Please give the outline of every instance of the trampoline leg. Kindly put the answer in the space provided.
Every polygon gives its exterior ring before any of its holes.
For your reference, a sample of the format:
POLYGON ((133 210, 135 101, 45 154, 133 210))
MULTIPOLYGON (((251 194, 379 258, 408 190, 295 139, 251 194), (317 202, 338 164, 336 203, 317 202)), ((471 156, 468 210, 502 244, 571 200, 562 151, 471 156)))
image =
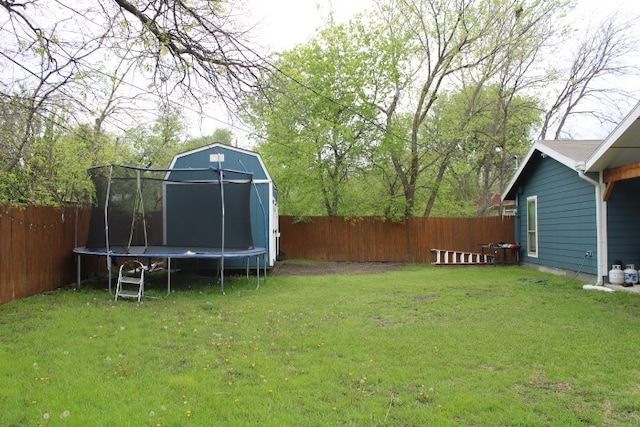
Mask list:
POLYGON ((167 280, 167 295, 165 296, 169 296, 171 291, 171 259, 169 256, 167 259, 167 271, 168 275, 167 280))
POLYGON ((77 279, 76 284, 78 288, 80 288, 81 276, 81 256, 79 255, 76 256, 77 264, 77 279))
POLYGON ((223 255, 220 262, 220 276, 221 290, 223 295, 225 294, 224 285, 224 255, 223 255))
POLYGON ((112 268, 111 259, 108 255, 107 257, 108 279, 108 290, 111 295, 112 292, 112 268))
POLYGON ((256 290, 258 290, 260 286, 260 269, 259 256, 256 256, 256 269, 257 283, 256 290))

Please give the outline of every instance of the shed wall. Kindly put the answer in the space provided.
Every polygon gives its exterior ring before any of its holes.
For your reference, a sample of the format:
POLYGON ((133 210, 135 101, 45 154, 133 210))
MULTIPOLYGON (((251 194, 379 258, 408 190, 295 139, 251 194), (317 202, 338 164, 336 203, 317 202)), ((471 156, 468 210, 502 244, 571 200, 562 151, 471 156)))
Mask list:
MULTIPOLYGON (((253 173, 253 182, 250 194, 250 216, 252 236, 254 246, 267 248, 268 265, 273 266, 277 254, 276 241, 274 231, 278 229, 277 216, 272 214, 272 206, 278 204, 275 200, 276 195, 273 183, 259 155, 256 153, 222 145, 214 145, 178 155, 174 159, 171 168, 175 169, 186 168, 198 168, 221 167, 225 169, 253 173)), ((228 260, 227 265, 231 267, 245 268, 245 260, 228 260)), ((249 260, 250 266, 255 265, 255 260, 249 260)))

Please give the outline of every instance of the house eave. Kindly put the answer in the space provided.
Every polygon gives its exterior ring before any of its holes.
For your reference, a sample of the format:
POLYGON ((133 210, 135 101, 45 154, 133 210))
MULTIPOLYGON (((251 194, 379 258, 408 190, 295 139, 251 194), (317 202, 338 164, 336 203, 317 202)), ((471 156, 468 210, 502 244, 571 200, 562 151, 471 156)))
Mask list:
POLYGON ((502 200, 514 200, 518 182, 521 178, 524 172, 529 166, 531 160, 536 154, 544 158, 550 157, 575 171, 579 165, 584 163, 569 157, 561 153, 546 145, 545 141, 536 141, 523 160, 520 166, 510 181, 506 189, 501 196, 502 200))
POLYGON ((630 163, 640 162, 640 101, 616 127, 609 135, 592 155, 586 160, 585 164, 587 172, 600 172, 606 169, 618 167, 630 163))

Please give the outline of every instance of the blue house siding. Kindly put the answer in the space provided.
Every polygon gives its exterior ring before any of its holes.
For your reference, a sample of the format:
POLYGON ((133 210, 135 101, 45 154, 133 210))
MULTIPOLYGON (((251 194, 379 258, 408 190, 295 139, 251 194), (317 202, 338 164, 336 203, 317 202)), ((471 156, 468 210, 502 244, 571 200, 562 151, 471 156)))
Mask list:
POLYGON ((593 185, 578 177, 577 173, 561 163, 551 158, 541 158, 532 162, 532 172, 521 183, 518 198, 518 237, 523 246, 522 261, 528 263, 597 275, 596 249, 597 249, 595 192, 593 185), (528 257, 526 246, 527 238, 527 197, 537 196, 538 238, 538 257, 528 257), (585 251, 595 252, 592 258, 585 258, 585 251))
POLYGON ((623 262, 623 269, 625 264, 634 264, 637 269, 640 264, 640 222, 638 219, 640 216, 640 195, 638 191, 640 187, 640 178, 636 178, 616 182, 607 204, 608 226, 607 234, 608 238, 608 248, 609 252, 608 261, 611 266, 619 260, 623 262))

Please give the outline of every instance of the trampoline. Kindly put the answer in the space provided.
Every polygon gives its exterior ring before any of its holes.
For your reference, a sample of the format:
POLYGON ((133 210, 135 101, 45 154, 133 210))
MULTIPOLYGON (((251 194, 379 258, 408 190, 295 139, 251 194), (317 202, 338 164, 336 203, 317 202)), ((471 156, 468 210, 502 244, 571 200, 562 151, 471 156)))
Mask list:
POLYGON ((112 292, 112 268, 119 259, 139 259, 149 266, 152 259, 167 259, 167 296, 171 291, 171 260, 196 259, 213 260, 219 269, 221 288, 224 294, 225 260, 246 260, 246 270, 249 275, 249 259, 255 259, 257 282, 259 288, 261 260, 266 277, 266 241, 264 246, 254 246, 250 217, 250 196, 253 186, 251 173, 243 171, 225 170, 219 167, 178 169, 150 169, 119 165, 90 168, 89 172, 96 190, 96 201, 92 209, 88 236, 85 246, 76 247, 73 251, 77 256, 77 280, 79 286, 81 278, 81 256, 96 256, 105 257, 109 278, 109 292, 112 292))

